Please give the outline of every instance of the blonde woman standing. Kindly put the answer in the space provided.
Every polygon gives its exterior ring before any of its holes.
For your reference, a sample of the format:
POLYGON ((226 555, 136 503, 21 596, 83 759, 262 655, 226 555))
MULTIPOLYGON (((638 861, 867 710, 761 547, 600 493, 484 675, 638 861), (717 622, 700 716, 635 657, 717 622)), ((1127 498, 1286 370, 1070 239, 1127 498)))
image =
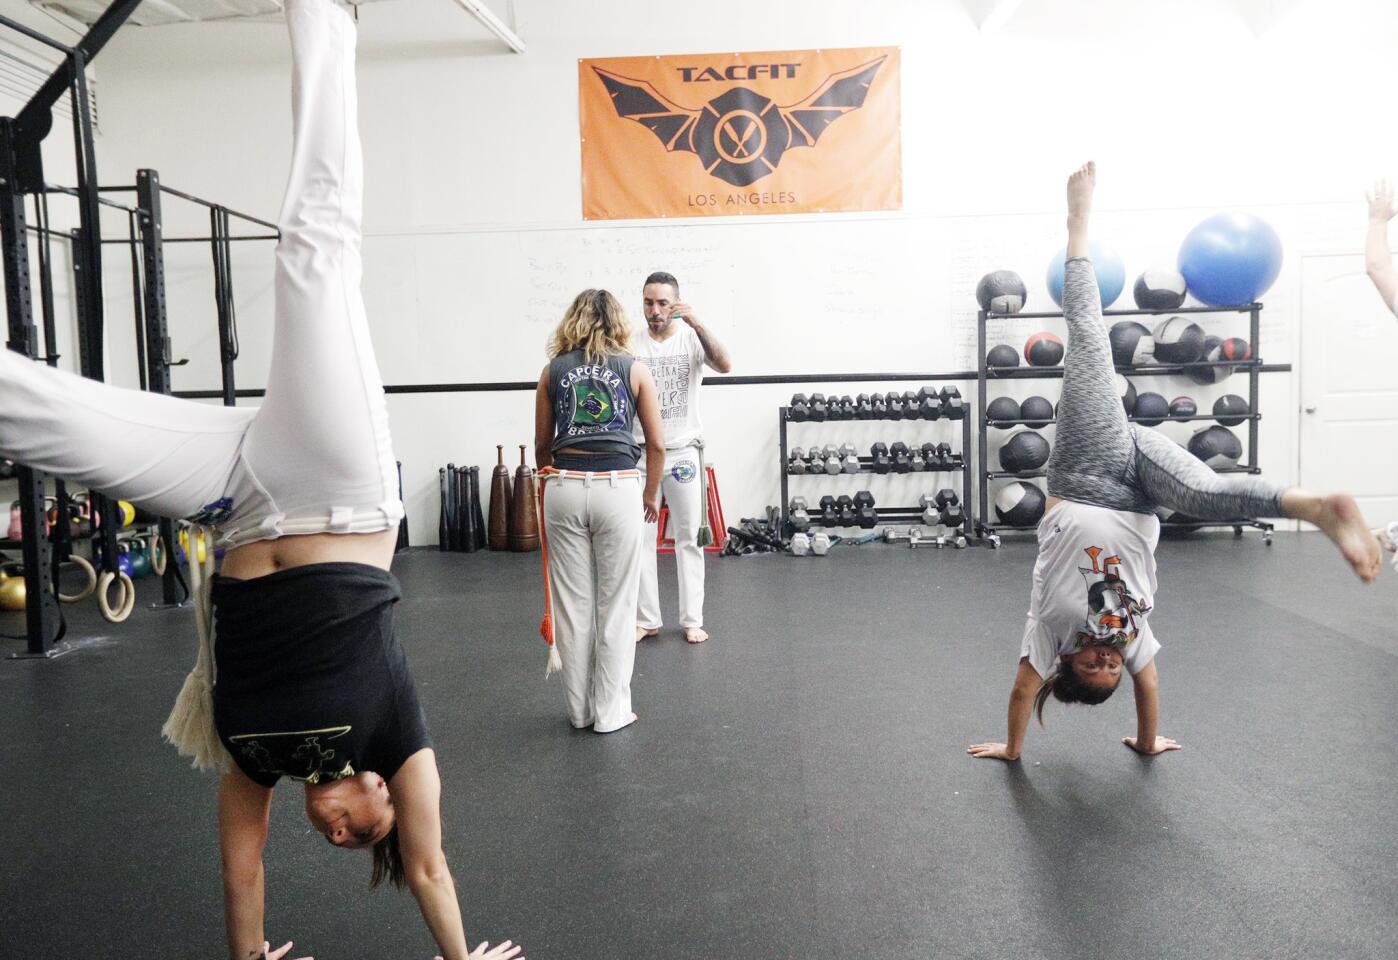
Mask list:
POLYGON ((637 720, 631 706, 630 684, 635 652, 636 609, 643 524, 657 520, 664 459, 664 435, 656 387, 649 369, 631 356, 629 323, 619 301, 606 290, 587 289, 577 296, 553 335, 537 389, 535 452, 543 484, 541 496, 546 574, 554 644, 561 662, 568 717, 571 726, 608 734, 637 720), (646 475, 635 469, 642 449, 634 429, 638 419, 645 441, 646 475))

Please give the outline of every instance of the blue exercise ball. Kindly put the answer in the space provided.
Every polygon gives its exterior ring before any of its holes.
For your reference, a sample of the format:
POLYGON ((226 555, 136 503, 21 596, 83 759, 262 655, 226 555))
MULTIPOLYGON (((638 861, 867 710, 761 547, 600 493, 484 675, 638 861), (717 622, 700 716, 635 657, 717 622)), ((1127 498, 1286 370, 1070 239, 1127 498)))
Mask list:
MULTIPOLYGON (((1122 293, 1126 278, 1124 264, 1121 258, 1114 250, 1099 242, 1092 241, 1089 250, 1098 285, 1102 308, 1110 306, 1122 293)), ((1061 308, 1066 256, 1066 246, 1055 254, 1048 267, 1046 278, 1050 296, 1061 308)))
POLYGON ((1244 213, 1225 213, 1209 217, 1191 230, 1180 247, 1178 262, 1179 271, 1185 278, 1190 293, 1207 306, 1234 306, 1252 303, 1262 296, 1275 282, 1280 272, 1283 256, 1281 240, 1276 231, 1260 218, 1244 213))

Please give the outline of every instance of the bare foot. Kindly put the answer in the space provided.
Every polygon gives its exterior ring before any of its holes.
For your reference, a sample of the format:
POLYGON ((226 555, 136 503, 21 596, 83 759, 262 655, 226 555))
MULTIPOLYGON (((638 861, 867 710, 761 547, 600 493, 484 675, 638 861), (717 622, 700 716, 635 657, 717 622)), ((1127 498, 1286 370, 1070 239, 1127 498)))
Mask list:
POLYGON ((649 629, 637 626, 636 631, 636 642, 639 643, 644 639, 657 636, 659 632, 658 629, 649 629))
POLYGON ((1335 544, 1363 582, 1372 582, 1378 574, 1383 560, 1378 541, 1365 523, 1355 499, 1348 494, 1336 493, 1323 497, 1314 518, 1310 518, 1335 544))
POLYGON ((1090 161, 1070 176, 1067 185, 1068 220, 1070 226, 1085 224, 1091 212, 1091 205, 1095 184, 1096 173, 1095 162, 1090 161))
POLYGON ((684 633, 686 641, 692 644, 704 643, 710 636, 701 628, 691 627, 685 629, 684 633))

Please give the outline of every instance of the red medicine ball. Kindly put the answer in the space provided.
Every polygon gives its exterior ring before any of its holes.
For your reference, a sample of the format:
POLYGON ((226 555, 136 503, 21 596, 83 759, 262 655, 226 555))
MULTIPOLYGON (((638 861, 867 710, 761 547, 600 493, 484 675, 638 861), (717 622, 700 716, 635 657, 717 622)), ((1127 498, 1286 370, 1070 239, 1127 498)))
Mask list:
POLYGON ((1056 334, 1049 332, 1039 332, 1032 335, 1025 343, 1024 354, 1027 361, 1031 366, 1055 366, 1062 361, 1064 354, 1064 346, 1062 340, 1056 334))
POLYGON ((1249 342, 1241 338, 1230 338, 1223 341, 1220 352, 1221 359, 1231 361, 1246 361, 1251 359, 1252 353, 1249 342))

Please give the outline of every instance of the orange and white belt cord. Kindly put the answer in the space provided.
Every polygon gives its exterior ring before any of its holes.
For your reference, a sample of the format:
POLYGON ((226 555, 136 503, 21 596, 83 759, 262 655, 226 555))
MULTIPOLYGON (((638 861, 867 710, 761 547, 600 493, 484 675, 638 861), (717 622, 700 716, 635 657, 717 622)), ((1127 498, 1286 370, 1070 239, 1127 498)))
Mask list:
POLYGON ((537 474, 540 479, 537 509, 543 571, 545 609, 540 627, 540 633, 549 648, 545 679, 561 668, 561 661, 556 649, 552 615, 552 592, 548 568, 548 541, 547 530, 544 520, 544 498, 548 480, 577 481, 589 486, 600 483, 608 483, 615 488, 624 479, 641 480, 641 471, 634 469, 592 472, 593 471, 562 470, 549 466, 540 469, 537 474))

